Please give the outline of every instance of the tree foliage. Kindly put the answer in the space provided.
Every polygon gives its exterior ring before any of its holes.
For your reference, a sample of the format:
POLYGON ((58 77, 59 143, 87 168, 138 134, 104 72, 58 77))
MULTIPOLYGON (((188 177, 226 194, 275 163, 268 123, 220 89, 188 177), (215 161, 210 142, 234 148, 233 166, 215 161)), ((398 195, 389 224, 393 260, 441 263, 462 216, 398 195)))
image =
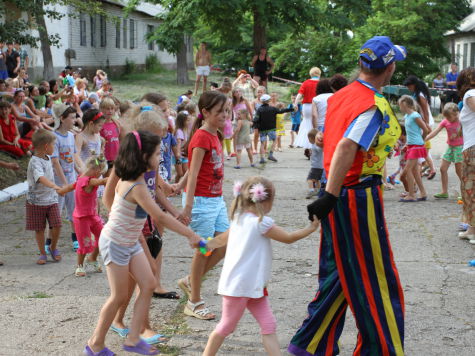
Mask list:
MULTIPOLYGON (((36 48, 39 42, 39 37, 32 35, 31 29, 35 27, 38 31, 47 29, 38 28, 38 23, 37 18, 44 17, 54 20, 58 20, 68 15, 57 10, 57 6, 62 5, 69 5, 74 7, 77 15, 81 12, 92 13, 99 13, 103 14, 101 3, 94 0, 5 0, 0 2, 0 18, 5 20, 0 25, 0 39, 4 41, 18 41, 36 48), (22 11, 28 15, 27 19, 20 17, 22 11)), ((60 34, 56 33, 52 34, 48 34, 48 40, 51 45, 59 45, 60 34)))

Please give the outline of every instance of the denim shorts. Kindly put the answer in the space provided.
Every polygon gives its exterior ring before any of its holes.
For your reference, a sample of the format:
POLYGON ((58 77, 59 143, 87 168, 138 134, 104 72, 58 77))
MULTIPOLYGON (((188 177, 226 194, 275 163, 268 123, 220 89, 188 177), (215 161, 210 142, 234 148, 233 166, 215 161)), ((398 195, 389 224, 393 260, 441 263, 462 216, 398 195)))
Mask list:
POLYGON ((275 141, 276 139, 276 130, 268 130, 266 131, 260 131, 259 133, 260 137, 260 141, 263 142, 267 141, 267 139, 268 137, 270 141, 275 141))
MULTIPOLYGON (((222 196, 218 197, 209 197, 195 196, 192 211, 192 217, 190 227, 195 233, 204 238, 213 237, 217 233, 225 232, 229 227, 229 223, 226 205, 222 196)), ((186 193, 182 193, 182 203, 184 207, 186 203, 186 193)))

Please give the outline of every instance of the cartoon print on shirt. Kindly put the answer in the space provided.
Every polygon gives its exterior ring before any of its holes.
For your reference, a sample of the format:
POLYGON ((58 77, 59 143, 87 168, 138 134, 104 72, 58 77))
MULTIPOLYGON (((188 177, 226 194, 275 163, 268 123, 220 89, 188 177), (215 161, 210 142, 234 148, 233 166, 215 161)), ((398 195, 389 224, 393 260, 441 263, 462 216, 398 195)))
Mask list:
POLYGON ((221 151, 221 155, 213 148, 211 151, 211 163, 214 163, 213 170, 213 174, 214 180, 211 184, 210 188, 210 192, 213 194, 220 194, 220 190, 222 186, 223 174, 222 175, 223 166, 223 162, 222 153, 221 151))

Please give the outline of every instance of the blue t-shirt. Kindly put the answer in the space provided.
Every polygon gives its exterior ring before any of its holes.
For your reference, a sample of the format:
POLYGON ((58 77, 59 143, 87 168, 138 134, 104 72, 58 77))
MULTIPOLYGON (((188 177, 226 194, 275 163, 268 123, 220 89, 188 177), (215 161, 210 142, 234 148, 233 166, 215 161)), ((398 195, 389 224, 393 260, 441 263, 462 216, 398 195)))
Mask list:
MULTIPOLYGON (((61 167, 66 178, 69 183, 73 183, 76 179, 76 173, 74 167, 74 154, 76 153, 76 149, 74 135, 70 132, 64 135, 57 131, 55 131, 56 137, 54 153, 51 157, 54 158, 58 158, 61 167)), ((56 176, 55 177, 55 181, 62 184, 56 176)))
MULTIPOLYGON (((452 74, 454 73, 450 72, 446 74, 446 82, 449 82, 456 81, 458 76, 458 73, 452 74)), ((456 86, 454 85, 448 85, 448 88, 455 89, 456 89, 456 86)))
POLYGON ((171 167, 172 147, 177 146, 176 138, 172 134, 168 132, 167 136, 163 137, 161 143, 161 156, 159 168, 159 173, 162 179, 166 181, 171 180, 171 167))
POLYGON ((407 140, 407 145, 424 145, 424 140, 422 136, 422 130, 416 122, 417 117, 418 118, 422 119, 421 115, 417 112, 414 112, 409 115, 406 114, 404 117, 405 121, 405 125, 407 140))
MULTIPOLYGON (((301 122, 302 104, 298 104, 298 110, 293 112, 291 112, 291 119, 292 125, 300 124, 301 122)), ((289 104, 288 108, 292 108, 293 107, 292 104, 289 104)))

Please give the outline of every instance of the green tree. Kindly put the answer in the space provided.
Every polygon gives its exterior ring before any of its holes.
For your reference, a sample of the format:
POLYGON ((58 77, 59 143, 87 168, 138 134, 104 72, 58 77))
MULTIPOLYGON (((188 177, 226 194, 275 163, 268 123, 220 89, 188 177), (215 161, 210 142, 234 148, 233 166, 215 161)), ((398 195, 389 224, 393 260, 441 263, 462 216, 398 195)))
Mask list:
POLYGON ((58 20, 68 15, 55 10, 57 5, 68 5, 73 7, 75 11, 72 16, 81 12, 85 12, 90 14, 97 13, 104 14, 101 2, 93 0, 6 0, 0 2, 0 17, 6 20, 0 26, 0 38, 3 40, 18 41, 24 44, 28 44, 33 47, 38 47, 38 43, 40 43, 44 63, 43 78, 54 78, 53 61, 50 45, 59 45, 60 34, 48 34, 45 19, 46 18, 58 20), (21 12, 28 13, 28 21, 21 18, 21 12), (38 30, 38 36, 33 36, 30 31, 35 28, 38 30), (18 16, 11 16, 12 12, 16 12, 18 16))
POLYGON ((408 51, 408 56, 406 60, 398 64, 398 69, 395 79, 399 80, 409 74, 413 74, 422 77, 426 75, 436 73, 440 71, 439 65, 441 60, 450 61, 450 55, 443 35, 448 31, 456 29, 461 20, 471 12, 469 0, 435 0, 431 1, 423 0, 372 0, 371 15, 364 24, 355 30, 355 36, 352 47, 347 56, 356 56, 358 47, 373 35, 385 35, 390 36, 394 43, 404 45, 408 51))

